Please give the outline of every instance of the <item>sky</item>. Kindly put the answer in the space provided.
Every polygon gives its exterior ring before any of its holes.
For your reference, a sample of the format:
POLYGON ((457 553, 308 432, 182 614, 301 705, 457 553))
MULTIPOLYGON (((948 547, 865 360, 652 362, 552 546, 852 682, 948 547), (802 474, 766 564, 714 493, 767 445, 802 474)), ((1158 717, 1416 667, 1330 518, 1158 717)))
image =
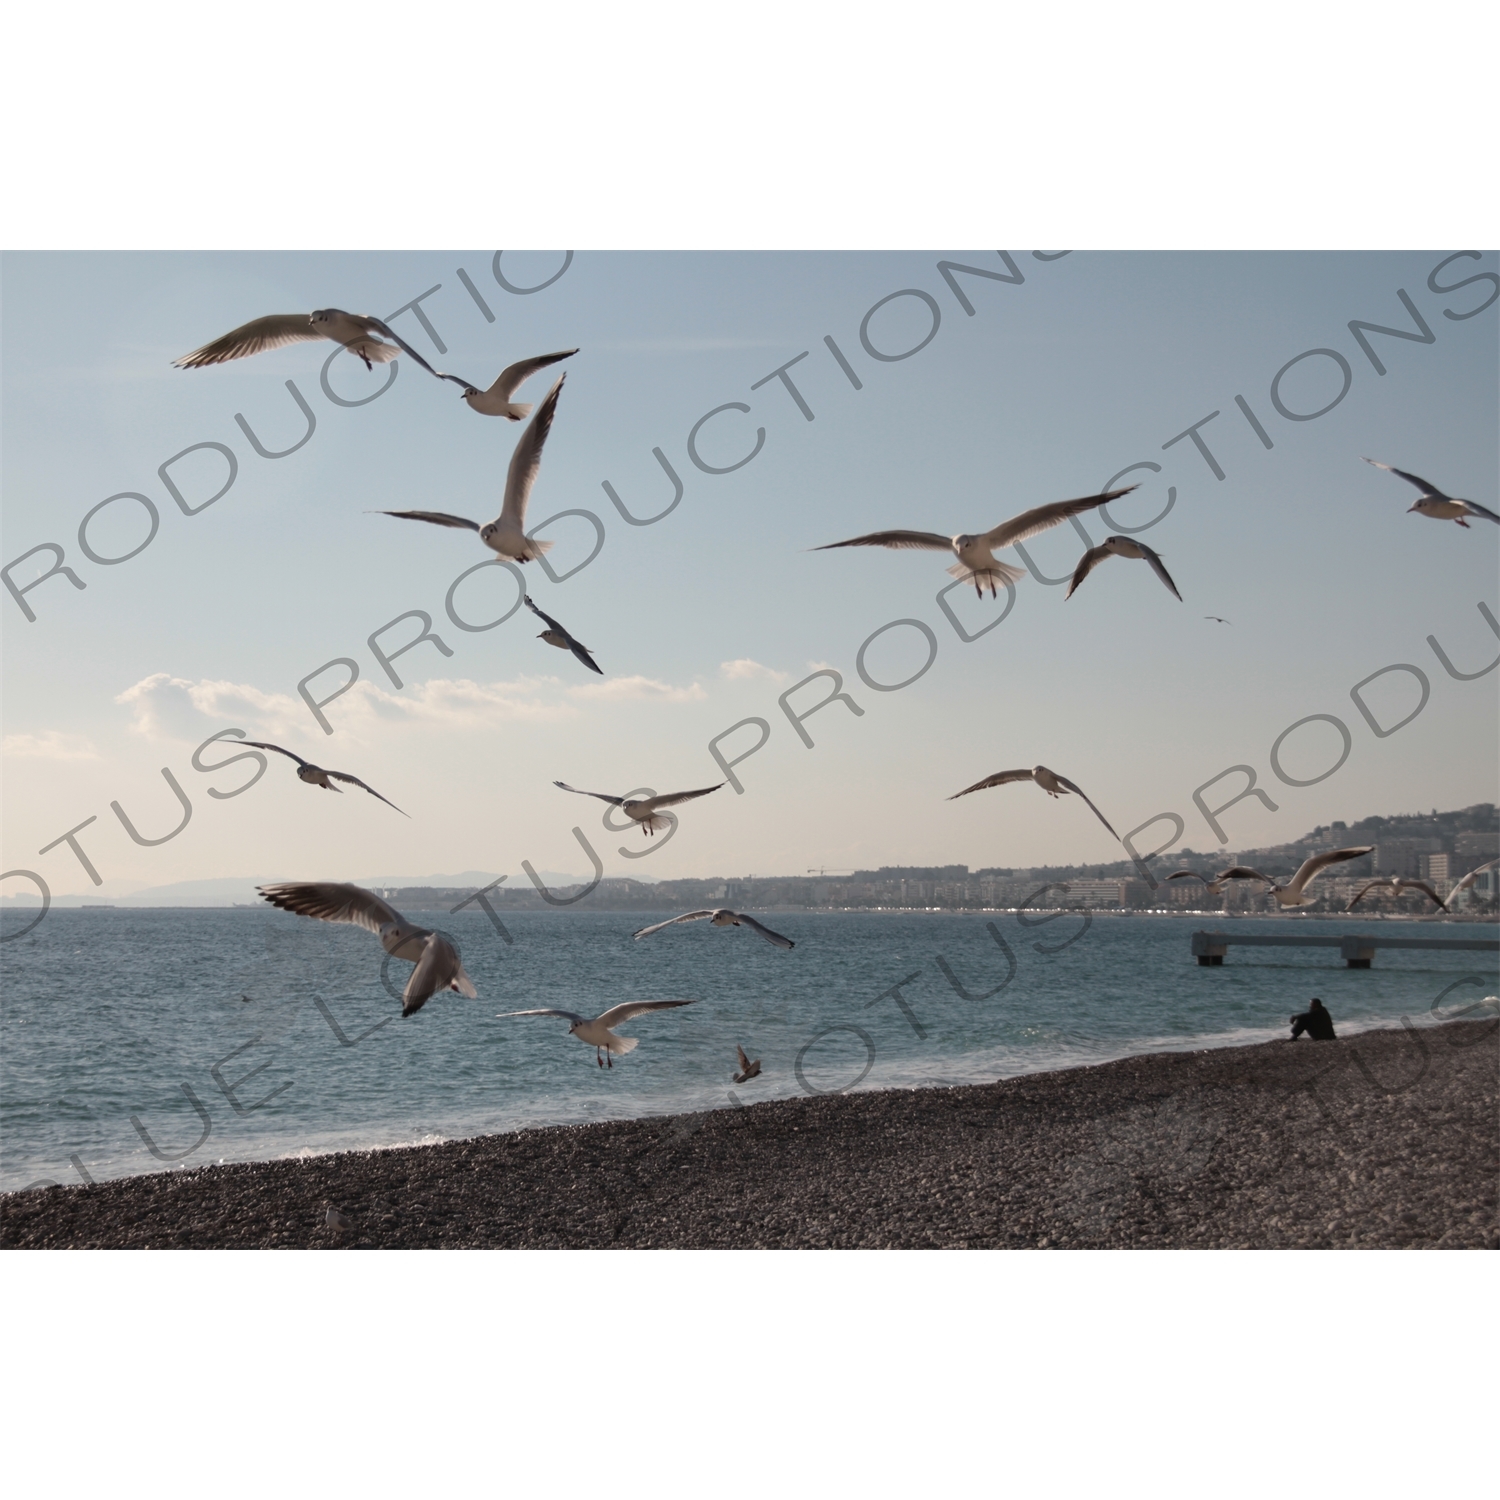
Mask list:
MULTIPOLYGON (((1250 848, 1299 836, 1321 822, 1497 800, 1500 528, 1408 514, 1416 492, 1362 454, 1497 509, 1497 257, 1456 252, 13 252, 0 260, 0 549, 5 564, 54 543, 85 588, 56 573, 22 596, 3 592, 3 867, 39 873, 55 896, 241 875, 346 879, 382 873, 588 871, 576 826, 611 874, 643 879, 965 863, 999 868, 1120 858, 1120 848, 1079 801, 1031 785, 945 799, 994 770, 1044 763, 1078 783, 1139 850, 1250 848), (299 345, 203 371, 169 361, 256 315, 334 306, 386 316, 435 288, 420 305, 446 352, 411 310, 393 325, 436 366, 482 384, 525 355, 580 347, 567 372, 527 525, 557 519, 551 568, 524 570, 532 597, 595 652, 603 678, 535 638, 541 624, 523 609, 492 628, 463 629, 446 600, 458 577, 490 556, 473 534, 372 515, 381 508, 495 516, 519 426, 469 412, 456 388, 402 359, 373 373, 331 345, 299 345), (1163 555, 1183 603, 1143 563, 1111 559, 1068 601, 1065 587, 1024 578, 1008 604, 950 585, 941 554, 811 549, 889 526, 979 532, 1034 504, 1093 493, 1132 464, 1139 491, 1082 525, 1092 543, 1129 527, 1163 555), (602 826, 605 807, 552 785, 622 794, 708 786, 726 779, 709 748, 718 746, 744 791, 729 786, 684 808, 667 841, 602 826), (361 777, 410 814, 409 820, 357 790, 337 797, 300 783, 282 758, 205 772, 234 728, 361 777), (1217 815, 1222 843, 1193 794, 1230 767, 1249 766, 1264 800, 1252 794, 1217 815), (298 685, 339 658, 355 661, 355 685, 324 708, 326 735, 298 685), (1350 320, 1431 333, 1430 342, 1351 332, 1350 320), (447 654, 428 641, 383 665, 427 615, 447 654), (96 888, 66 841, 76 834, 105 885, 96 888)), ((519 602, 510 574, 488 567, 451 595, 458 616, 483 627, 519 602)), ((1085 542, 1069 524, 1027 543, 1028 562, 1047 579, 1066 579, 1085 542)), ((1199 794, 1211 811, 1246 789, 1235 771, 1199 794)), ((20 590, 53 566, 37 551, 8 574, 20 590)), ((326 697, 346 668, 315 676, 308 691, 326 697)))

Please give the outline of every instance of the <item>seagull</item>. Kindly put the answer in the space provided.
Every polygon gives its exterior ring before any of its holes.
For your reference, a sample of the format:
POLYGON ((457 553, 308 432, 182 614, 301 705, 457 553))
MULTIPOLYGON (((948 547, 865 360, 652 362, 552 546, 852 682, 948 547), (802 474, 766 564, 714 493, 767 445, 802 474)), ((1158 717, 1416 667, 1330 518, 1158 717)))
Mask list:
POLYGON ((620 808, 627 816, 642 825, 648 837, 670 826, 668 820, 657 813, 657 808, 673 806, 708 794, 721 788, 724 782, 708 788, 655 796, 645 799, 626 800, 612 795, 582 791, 556 780, 553 785, 570 792, 598 798, 620 808))
POLYGON ((993 597, 998 583, 1011 584, 1025 576, 1025 571, 995 560, 992 549, 1020 543, 1066 519, 1126 495, 1137 486, 1033 508, 979 535, 959 534, 949 538, 935 533, 904 530, 883 531, 812 549, 823 550, 853 546, 880 546, 896 549, 920 549, 952 552, 958 561, 946 570, 961 582, 973 582, 979 596, 987 583, 993 597))
POLYGON ((596 1018, 590 1019, 576 1013, 558 1009, 536 1009, 500 1014, 497 1019, 530 1016, 556 1016, 570 1020, 569 1032, 585 1043, 596 1047, 596 1060, 600 1067, 612 1067, 612 1055, 624 1055, 634 1050, 638 1044, 638 1038, 617 1036, 612 1029, 641 1014, 693 1004, 694 1000, 667 1000, 663 1001, 629 1002, 610 1008, 596 1018))
POLYGON ((1445 906, 1444 901, 1427 882, 1395 876, 1389 876, 1370 881, 1353 897, 1346 909, 1352 911, 1361 899, 1372 889, 1380 888, 1398 895, 1406 888, 1420 889, 1442 910, 1445 906))
POLYGON ((278 883, 257 888, 265 900, 283 910, 321 920, 358 925, 378 935, 385 952, 416 965, 403 992, 403 1017, 413 1015, 436 993, 448 987, 472 999, 478 994, 452 944, 445 937, 408 921, 376 894, 351 883, 318 882, 310 883, 278 883))
POLYGON ((576 354, 580 350, 574 349, 531 358, 514 363, 504 369, 488 390, 482 392, 471 387, 463 392, 463 398, 473 411, 487 415, 504 417, 512 421, 519 421, 531 414, 532 406, 526 403, 512 403, 509 399, 528 378, 539 370, 576 354))
POLYGON ((791 950, 795 945, 793 941, 769 929, 747 914, 720 908, 693 911, 641 929, 633 934, 636 940, 678 923, 689 922, 707 918, 712 926, 724 927, 745 925, 774 945, 785 950, 791 950))
POLYGON ((1210 878, 1191 870, 1181 870, 1170 874, 1165 878, 1170 881, 1184 878, 1191 878, 1204 882, 1208 894, 1219 894, 1223 889, 1224 877, 1210 878))
POLYGON ((484 544, 502 557, 524 563, 542 555, 553 547, 552 541, 537 542, 527 537, 524 531, 525 516, 530 494, 539 470, 542 449, 551 427, 559 395, 565 379, 563 374, 540 404, 517 445, 509 465, 501 513, 496 519, 483 525, 452 514, 428 511, 383 511, 378 513, 450 527, 475 530, 484 544))
POLYGON ((1479 866, 1461 878, 1450 892, 1446 901, 1442 903, 1445 910, 1451 909, 1449 903, 1461 892, 1468 889, 1474 885, 1479 876, 1495 868, 1500 864, 1500 859, 1493 859, 1488 862, 1479 866))
POLYGON ((1235 866, 1217 877, 1219 882, 1247 879, 1264 881, 1280 907, 1298 907, 1313 904, 1314 899, 1305 895, 1305 889, 1322 870, 1333 864, 1357 858, 1371 852, 1374 846, 1362 846, 1324 852, 1307 858, 1288 882, 1283 884, 1249 867, 1235 866))
POLYGON ((294 343, 324 339, 339 343, 373 370, 374 363, 388 363, 403 351, 435 377, 472 389, 470 383, 457 376, 439 373, 380 319, 335 309, 325 309, 306 314, 269 315, 252 321, 172 362, 176 368, 192 369, 223 363, 294 343), (395 341, 391 344, 382 343, 376 334, 395 341))
POLYGON ((1052 797, 1071 792, 1081 797, 1112 835, 1118 839, 1118 835, 1102 814, 1076 784, 1041 765, 1028 769, 1019 769, 1003 771, 990 776, 947 799, 952 800, 976 791, 1016 781, 1032 780, 1052 797))
POLYGON ((354 1220, 330 1203, 325 1203, 325 1227, 338 1232, 344 1232, 354 1227, 354 1220))
POLYGON ((761 1060, 751 1061, 742 1046, 737 1046, 737 1050, 740 1072, 735 1074, 732 1081, 741 1084, 761 1074, 761 1060))
POLYGON ((1205 620, 1213 621, 1219 623, 1231 624, 1233 623, 1222 617, 1210 616, 1203 616, 1205 620))
POLYGON ((593 671, 603 675, 586 647, 582 645, 558 622, 537 607, 528 595, 523 599, 527 607, 548 625, 549 629, 538 634, 538 638, 555 647, 569 649, 580 662, 593 671))
POLYGON ((325 769, 308 762, 293 752, 272 743, 242 741, 245 745, 282 754, 297 762, 298 768, 296 774, 303 782, 337 792, 341 791, 340 787, 331 785, 330 779, 357 785, 405 816, 410 816, 361 780, 351 774, 325 769))
POLYGON ((1479 516, 1500 524, 1500 515, 1472 501, 1449 497, 1428 482, 1410 473, 1366 457, 1366 462, 1395 474, 1418 488, 1421 493, 1416 501, 1409 509, 1434 519, 1455 521, 1459 526, 1469 529, 1465 516, 1479 516))
POLYGON ((1148 546, 1119 535, 1110 535, 1101 545, 1086 552, 1078 564, 1065 599, 1070 598, 1093 569, 1107 557, 1114 556, 1147 560, 1155 574, 1181 602, 1181 596, 1157 552, 1148 546))

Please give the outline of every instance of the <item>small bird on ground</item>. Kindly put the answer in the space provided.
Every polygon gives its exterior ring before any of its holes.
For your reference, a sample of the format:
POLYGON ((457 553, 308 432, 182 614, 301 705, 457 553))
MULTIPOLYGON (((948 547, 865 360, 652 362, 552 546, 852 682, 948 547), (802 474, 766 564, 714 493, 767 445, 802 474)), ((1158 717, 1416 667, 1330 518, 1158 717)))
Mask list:
POLYGON ((1052 797, 1067 793, 1076 794, 1086 803, 1113 836, 1119 837, 1108 821, 1082 790, 1074 783, 1043 766, 1037 766, 1028 770, 1023 768, 999 772, 980 781, 947 799, 953 800, 977 791, 1016 781, 1032 780, 1052 797))
POLYGON ((574 349, 531 358, 514 363, 504 369, 491 386, 485 391, 470 388, 464 391, 463 398, 470 407, 481 414, 504 417, 512 421, 519 421, 531 414, 532 406, 528 403, 512 403, 510 398, 531 375, 544 368, 576 354, 580 350, 574 349))
POLYGON ((1315 898, 1305 895, 1306 888, 1319 873, 1333 864, 1358 858, 1371 852, 1374 846, 1361 846, 1325 852, 1309 857, 1289 880, 1283 883, 1249 867, 1236 866, 1217 876, 1218 882, 1252 879, 1264 882, 1280 907, 1298 907, 1313 904, 1315 898))
POLYGON ((773 945, 785 950, 790 950, 795 946, 794 942, 768 928, 749 915, 721 908, 696 910, 638 930, 633 934, 634 938, 639 939, 679 923, 708 919, 711 925, 716 927, 745 926, 758 933, 773 945))
POLYGON ((188 369, 220 364, 293 343, 323 339, 337 342, 372 369, 375 363, 387 363, 404 352, 429 373, 471 389, 471 384, 459 377, 440 373, 377 317, 348 313, 339 309, 321 309, 308 314, 271 315, 254 320, 172 362, 175 367, 188 369), (383 343, 376 335, 392 340, 391 344, 383 343))
POLYGON ((555 647, 569 650, 584 665, 595 672, 603 675, 587 648, 580 643, 558 622, 535 605, 528 594, 524 599, 525 605, 549 627, 546 631, 540 632, 538 638, 555 647))
POLYGON ((260 749, 277 752, 297 762, 298 769, 295 774, 303 782, 337 792, 341 791, 340 787, 331 785, 331 780, 346 782, 360 787, 405 816, 410 816, 361 780, 350 774, 319 767, 283 747, 271 743, 243 741, 244 745, 260 749))
POLYGON ((1472 887, 1480 876, 1500 865, 1500 857, 1489 861, 1479 866, 1462 877, 1450 892, 1446 900, 1443 904, 1445 909, 1451 910, 1451 903, 1458 894, 1472 887))
POLYGON ((383 511, 378 513, 449 527, 476 531, 485 545, 502 557, 524 563, 541 556, 552 548, 552 541, 535 541, 525 535, 525 517, 531 491, 539 471, 541 454, 553 421, 559 395, 565 379, 563 374, 540 404, 516 446, 508 470, 501 513, 496 519, 484 524, 448 513, 425 511, 383 511))
POLYGON ((1410 473, 1365 457, 1366 462, 1395 474, 1414 486, 1421 492, 1418 499, 1409 509, 1434 519, 1454 521, 1468 530, 1467 516, 1478 516, 1500 524, 1500 515, 1475 502, 1449 497, 1428 482, 1410 473))
POLYGON ((689 1005, 696 1002, 692 1000, 666 1000, 647 1002, 630 1002, 618 1005, 591 1019, 565 1010, 545 1008, 499 1014, 497 1019, 531 1016, 556 1016, 570 1020, 569 1032, 587 1044, 596 1046, 596 1060, 600 1067, 612 1067, 612 1055, 625 1055, 638 1046, 638 1038, 617 1036, 612 1028, 624 1024, 633 1018, 646 1013, 689 1005))
POLYGON ((1377 888, 1390 891, 1397 895, 1405 889, 1417 889, 1424 893, 1442 910, 1446 905, 1429 883, 1420 880, 1391 876, 1373 880, 1362 887, 1349 903, 1346 909, 1351 911, 1368 892, 1377 888))
POLYGON ((354 884, 329 882, 286 883, 257 887, 264 899, 280 909, 315 919, 357 925, 376 934, 387 953, 416 965, 403 992, 403 1018, 414 1014, 436 993, 448 987, 472 999, 478 994, 452 944, 441 935, 408 921, 382 898, 354 884))
POLYGON ((1110 535, 1101 545, 1086 552, 1077 566, 1065 598, 1070 598, 1093 569, 1109 556, 1119 556, 1132 559, 1145 559, 1165 586, 1181 601, 1181 595, 1166 569, 1159 554, 1150 547, 1120 535, 1110 535))
POLYGON ((737 1051, 740 1071, 735 1074, 732 1081, 741 1084, 761 1074, 761 1060, 751 1061, 742 1046, 737 1046, 737 1051))
POLYGON ((702 789, 652 796, 648 798, 627 800, 611 795, 582 791, 556 780, 553 785, 572 793, 594 797, 618 807, 632 820, 642 825, 647 837, 670 827, 668 820, 658 814, 657 809, 676 805, 709 794, 721 788, 725 783, 702 789))
POLYGON ((325 1205, 325 1227, 340 1233, 350 1230, 354 1227, 354 1220, 330 1203, 325 1205))
POLYGON ((920 549, 952 552, 958 561, 946 570, 961 582, 973 582, 980 596, 986 583, 994 597, 998 584, 1010 584, 1025 576, 1025 570, 995 560, 992 550, 1024 541, 1060 522, 1130 493, 1137 485, 1122 489, 1033 508, 979 535, 961 534, 950 537, 917 531, 895 530, 878 532, 813 549, 824 550, 854 546, 880 546, 895 549, 920 549))

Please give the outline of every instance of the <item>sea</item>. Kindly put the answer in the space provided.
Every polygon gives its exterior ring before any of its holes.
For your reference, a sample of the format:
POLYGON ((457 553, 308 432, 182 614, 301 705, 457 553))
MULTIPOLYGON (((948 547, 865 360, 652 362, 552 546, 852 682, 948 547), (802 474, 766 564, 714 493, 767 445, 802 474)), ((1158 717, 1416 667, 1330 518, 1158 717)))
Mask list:
POLYGON ((1341 1033, 1497 1011, 1496 951, 1378 951, 1370 970, 1347 969, 1336 948, 1231 947, 1223 966, 1200 967, 1190 949, 1194 931, 1497 939, 1495 924, 1338 918, 1096 912, 788 911, 757 914, 797 946, 783 952, 748 930, 684 923, 637 942, 634 930, 675 914, 597 911, 405 913, 452 937, 481 998, 445 992, 404 1020, 398 998, 411 966, 385 956, 373 934, 261 908, 55 909, 25 934, 35 911, 0 914, 0 1190, 239 1162, 438 1142, 530 1127, 741 1107, 776 1097, 965 1084, 1155 1052, 1241 1045, 1287 1036, 1289 1016, 1320 996, 1341 1033), (592 1016, 625 1001, 687 998, 695 1004, 640 1016, 620 1028, 640 1045, 605 1069, 557 1017, 504 1018, 503 1012, 552 1007, 592 1016), (762 1065, 758 1077, 736 1084, 738 1046, 762 1065))

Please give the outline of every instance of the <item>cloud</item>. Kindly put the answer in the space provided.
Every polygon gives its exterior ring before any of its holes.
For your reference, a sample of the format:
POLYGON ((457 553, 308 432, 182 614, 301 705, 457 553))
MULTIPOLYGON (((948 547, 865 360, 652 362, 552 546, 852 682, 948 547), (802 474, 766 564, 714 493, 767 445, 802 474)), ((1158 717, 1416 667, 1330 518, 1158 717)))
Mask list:
POLYGON ((730 680, 749 679, 767 679, 778 683, 786 680, 791 674, 768 667, 746 657, 719 664, 722 677, 730 680))
POLYGON ((650 701, 680 703, 705 700, 707 694, 696 681, 685 687, 676 687, 660 681, 640 676, 619 678, 611 678, 601 682, 575 685, 568 689, 570 696, 592 701, 650 701))
POLYGON ((189 681, 163 673, 151 674, 115 697, 115 702, 133 710, 132 731, 150 739, 201 739, 206 727, 231 723, 264 734, 286 734, 307 719, 305 704, 289 695, 268 693, 251 685, 218 680, 189 681))
POLYGON ((0 755, 11 758, 26 758, 62 761, 83 761, 100 759, 99 753, 87 737, 55 731, 46 731, 39 735, 23 734, 6 735, 0 743, 0 755))

